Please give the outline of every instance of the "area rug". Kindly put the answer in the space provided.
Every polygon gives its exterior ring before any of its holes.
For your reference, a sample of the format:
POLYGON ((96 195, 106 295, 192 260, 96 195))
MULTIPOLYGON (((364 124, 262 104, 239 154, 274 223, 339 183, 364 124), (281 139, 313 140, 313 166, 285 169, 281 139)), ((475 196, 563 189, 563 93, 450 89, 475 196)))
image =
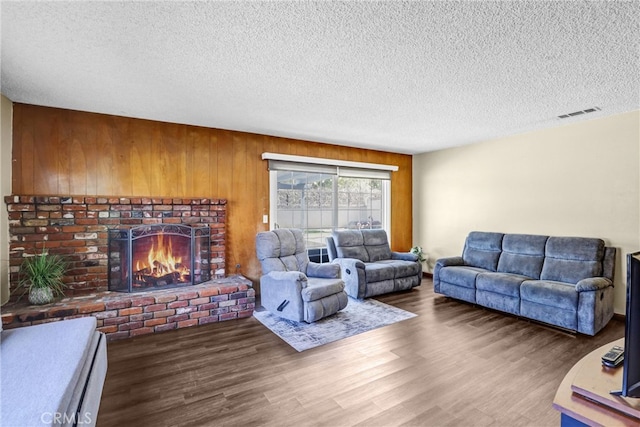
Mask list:
POLYGON ((303 322, 296 322, 278 317, 263 309, 254 313, 254 317, 274 333, 299 352, 385 326, 411 318, 417 315, 372 299, 360 300, 350 298, 346 308, 334 315, 310 324, 303 322))

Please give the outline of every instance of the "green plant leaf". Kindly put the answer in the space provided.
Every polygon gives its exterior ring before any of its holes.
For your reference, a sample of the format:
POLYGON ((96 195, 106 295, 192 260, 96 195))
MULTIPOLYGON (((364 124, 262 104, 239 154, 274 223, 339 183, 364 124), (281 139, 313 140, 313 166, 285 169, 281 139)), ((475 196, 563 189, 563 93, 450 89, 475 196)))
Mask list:
POLYGON ((67 268, 67 262, 59 255, 52 255, 43 250, 42 254, 37 254, 24 260, 20 268, 20 274, 19 287, 25 288, 25 292, 33 288, 50 288, 56 296, 64 295, 63 291, 66 286, 62 280, 67 268))

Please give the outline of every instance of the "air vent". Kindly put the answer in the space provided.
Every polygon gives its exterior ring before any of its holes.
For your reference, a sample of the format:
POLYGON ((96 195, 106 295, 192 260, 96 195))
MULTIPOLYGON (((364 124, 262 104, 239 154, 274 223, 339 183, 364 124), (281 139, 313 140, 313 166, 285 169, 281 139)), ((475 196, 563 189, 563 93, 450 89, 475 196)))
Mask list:
POLYGON ((594 111, 598 111, 602 110, 598 107, 592 107, 587 109, 574 112, 558 116, 558 118, 563 119, 564 119, 581 115, 596 112, 594 111))

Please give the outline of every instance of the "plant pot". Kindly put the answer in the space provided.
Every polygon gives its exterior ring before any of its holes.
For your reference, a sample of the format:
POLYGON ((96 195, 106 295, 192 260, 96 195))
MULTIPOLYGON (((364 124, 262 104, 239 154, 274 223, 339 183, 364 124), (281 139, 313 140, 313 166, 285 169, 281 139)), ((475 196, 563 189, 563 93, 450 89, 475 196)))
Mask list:
POLYGON ((53 293, 51 288, 44 287, 46 288, 33 288, 29 290, 28 298, 29 302, 36 305, 49 304, 53 299, 53 293))

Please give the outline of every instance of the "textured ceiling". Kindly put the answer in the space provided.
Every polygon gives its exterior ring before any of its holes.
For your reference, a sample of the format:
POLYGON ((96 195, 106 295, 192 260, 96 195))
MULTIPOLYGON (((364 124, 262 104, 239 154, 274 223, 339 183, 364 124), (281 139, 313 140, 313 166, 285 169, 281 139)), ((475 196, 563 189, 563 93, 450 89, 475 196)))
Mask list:
POLYGON ((640 2, 632 1, 386 2, 9 2, 1 2, 1 90, 11 101, 281 136, 406 153, 418 153, 640 109, 640 2), (562 120, 556 116, 599 106, 599 111, 562 120))

